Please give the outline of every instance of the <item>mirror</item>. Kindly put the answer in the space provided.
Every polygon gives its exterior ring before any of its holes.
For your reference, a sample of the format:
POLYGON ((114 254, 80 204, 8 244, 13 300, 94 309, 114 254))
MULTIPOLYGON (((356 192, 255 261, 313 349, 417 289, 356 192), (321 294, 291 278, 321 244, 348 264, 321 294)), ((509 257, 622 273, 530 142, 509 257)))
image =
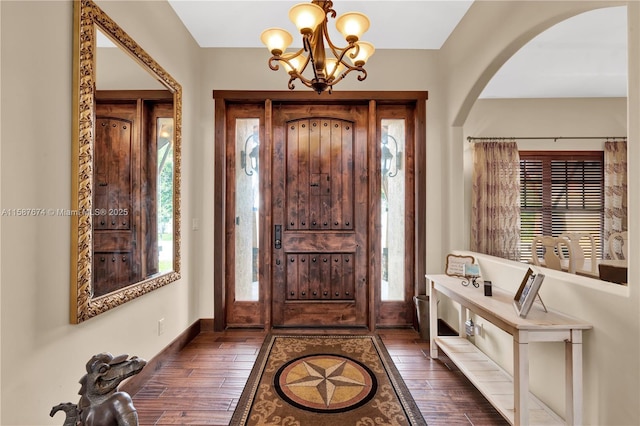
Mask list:
POLYGON ((71 274, 71 323, 79 323, 167 284, 180 278, 180 194, 181 86, 91 0, 74 1, 74 66, 72 184, 72 204, 70 212, 72 233, 71 274))

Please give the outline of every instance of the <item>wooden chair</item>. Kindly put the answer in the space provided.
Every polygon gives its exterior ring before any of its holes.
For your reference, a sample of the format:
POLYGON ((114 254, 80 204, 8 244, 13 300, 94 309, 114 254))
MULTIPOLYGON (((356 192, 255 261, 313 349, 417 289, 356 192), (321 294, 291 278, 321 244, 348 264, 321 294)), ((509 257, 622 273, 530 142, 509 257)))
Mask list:
POLYGON ((568 244, 567 240, 563 238, 548 236, 537 236, 533 238, 531 250, 532 256, 532 263, 535 265, 558 270, 563 270, 562 265, 562 259, 560 256, 560 252, 564 249, 571 258, 571 248, 568 244), (538 249, 542 250, 543 259, 540 261, 538 249))
POLYGON ((571 248, 570 253, 560 249, 560 258, 568 260, 568 273, 580 273, 597 277, 599 276, 597 257, 595 238, 592 234, 582 233, 563 233, 558 237, 566 239, 567 245, 571 248), (589 262, 585 262, 586 258, 586 254, 585 245, 590 253, 589 262))
POLYGON ((628 244, 627 240, 628 236, 627 230, 622 232, 617 232, 611 233, 608 240, 609 248, 609 253, 612 259, 617 260, 628 260, 628 244))

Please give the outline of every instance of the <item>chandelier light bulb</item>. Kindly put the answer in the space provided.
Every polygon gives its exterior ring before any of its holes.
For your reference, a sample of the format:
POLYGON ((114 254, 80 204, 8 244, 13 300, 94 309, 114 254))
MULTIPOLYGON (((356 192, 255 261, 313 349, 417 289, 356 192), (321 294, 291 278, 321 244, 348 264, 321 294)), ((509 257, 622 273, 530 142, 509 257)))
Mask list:
POLYGON ((285 30, 278 28, 270 28, 262 32, 261 36, 261 40, 267 47, 270 52, 274 55, 282 55, 286 50, 288 46, 292 43, 293 39, 291 35, 285 30))
POLYGON ((348 12, 338 17, 335 24, 337 29, 344 37, 347 42, 351 43, 359 40, 368 29, 370 25, 368 17, 362 13, 356 12, 348 12))
POLYGON ((289 73, 293 71, 300 71, 301 65, 305 62, 306 58, 302 56, 299 56, 289 59, 289 63, 285 62, 282 62, 283 65, 286 71, 289 73), (291 65, 288 64, 290 63, 291 65))
POLYGON ((366 63, 370 56, 372 56, 375 50, 374 46, 370 43, 362 41, 360 41, 356 44, 359 46, 359 51, 354 59, 350 54, 346 56, 348 56, 352 63, 356 66, 362 66, 366 63))
POLYGON ((337 77, 344 69, 346 67, 335 58, 328 58, 326 59, 325 70, 325 74, 328 76, 337 77))
POLYGON ((318 5, 310 3, 301 3, 292 7, 289 12, 289 18, 296 26, 301 33, 304 34, 312 33, 320 23, 325 20, 325 11, 318 5))

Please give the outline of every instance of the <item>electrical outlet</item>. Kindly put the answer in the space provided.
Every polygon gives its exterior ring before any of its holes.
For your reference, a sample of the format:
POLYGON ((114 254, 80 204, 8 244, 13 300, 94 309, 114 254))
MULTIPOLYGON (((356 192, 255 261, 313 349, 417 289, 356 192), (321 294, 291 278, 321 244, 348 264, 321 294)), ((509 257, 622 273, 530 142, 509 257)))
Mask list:
POLYGON ((162 335, 164 333, 165 329, 165 322, 164 318, 162 318, 158 320, 158 335, 162 335))
POLYGON ((482 337, 483 335, 483 324, 476 324, 474 327, 475 335, 478 336, 482 337))

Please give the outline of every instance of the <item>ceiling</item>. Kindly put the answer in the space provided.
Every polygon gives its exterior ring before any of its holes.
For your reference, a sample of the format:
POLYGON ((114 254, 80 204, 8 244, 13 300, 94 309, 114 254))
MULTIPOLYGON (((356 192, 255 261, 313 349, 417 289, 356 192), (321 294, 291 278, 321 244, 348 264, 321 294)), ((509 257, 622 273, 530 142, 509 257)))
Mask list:
MULTIPOLYGON (((627 51, 626 6, 600 9, 584 13, 557 24, 534 39, 517 52, 496 74, 481 94, 480 98, 612 97, 627 97, 627 51)), ((338 15, 348 11, 359 11, 369 16, 372 26, 363 38, 375 45, 376 49, 440 49, 473 2, 462 0, 443 0, 341 1, 334 1, 334 8, 338 15)), ((171 6, 201 47, 265 48, 260 41, 260 33, 268 27, 282 27, 295 35, 295 28, 288 18, 288 9, 300 1, 240 0, 168 0, 171 6)), ((331 37, 334 41, 342 39, 337 35, 331 37)))

